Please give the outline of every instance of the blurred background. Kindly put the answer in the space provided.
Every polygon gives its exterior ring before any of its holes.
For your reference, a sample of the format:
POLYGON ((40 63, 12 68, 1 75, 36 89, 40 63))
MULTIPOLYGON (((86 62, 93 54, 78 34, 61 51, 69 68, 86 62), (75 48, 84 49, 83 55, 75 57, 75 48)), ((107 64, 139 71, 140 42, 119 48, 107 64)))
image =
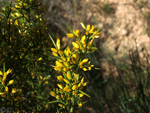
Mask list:
MULTIPOLYGON (((148 61, 147 60, 147 53, 150 54, 150 46, 149 42, 150 32, 150 0, 38 0, 41 1, 43 6, 48 5, 47 9, 45 10, 45 14, 43 18, 47 18, 48 22, 49 31, 52 37, 56 39, 60 38, 62 43, 62 47, 71 46, 71 42, 76 39, 71 39, 67 38, 66 34, 70 32, 67 26, 68 24, 73 30, 81 29, 80 22, 83 21, 86 25, 88 24, 93 25, 98 28, 102 28, 101 31, 100 38, 95 40, 94 45, 99 48, 92 54, 86 55, 96 67, 101 69, 99 70, 94 70, 94 68, 91 72, 81 73, 85 77, 89 84, 85 90, 91 97, 90 99, 85 97, 85 100, 88 100, 88 103, 84 105, 84 112, 95 113, 110 113, 131 112, 127 110, 135 107, 130 105, 129 98, 133 98, 131 97, 136 97, 134 92, 136 88, 135 84, 132 84, 132 80, 136 80, 134 78, 129 80, 129 77, 127 77, 127 71, 130 71, 129 67, 133 64, 132 60, 139 57, 144 67, 148 61), (121 80, 125 81, 120 84, 126 84, 127 91, 120 91, 120 87, 117 82, 121 80), (129 92, 129 97, 127 98, 123 98, 126 96, 122 96, 122 92, 129 92), (131 58, 130 50, 132 53, 133 57, 131 58)), ((10 0, 0 0, 0 7, 3 5, 1 1, 10 2, 10 0)), ((134 108, 133 111, 137 111, 134 108)), ((134 69, 132 67, 131 71, 134 69)), ((129 74, 132 75, 132 72, 129 74)))

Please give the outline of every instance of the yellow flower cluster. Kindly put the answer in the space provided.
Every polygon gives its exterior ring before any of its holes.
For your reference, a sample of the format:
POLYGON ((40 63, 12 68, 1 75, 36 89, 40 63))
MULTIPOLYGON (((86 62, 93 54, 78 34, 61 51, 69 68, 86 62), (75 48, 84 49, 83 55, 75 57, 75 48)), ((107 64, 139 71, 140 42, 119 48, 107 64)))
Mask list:
POLYGON ((97 30, 97 28, 94 28, 93 24, 90 28, 90 25, 87 25, 87 29, 83 23, 81 23, 81 25, 85 31, 85 33, 83 34, 79 32, 81 31, 77 30, 76 31, 74 30, 73 29, 72 33, 68 33, 67 35, 70 39, 71 38, 75 37, 77 40, 76 42, 72 42, 73 48, 73 49, 77 51, 81 50, 82 52, 91 51, 92 51, 92 52, 96 50, 96 48, 92 48, 92 45, 95 38, 99 38, 100 31, 99 33, 97 30))
MULTIPOLYGON (((1 82, 5 89, 5 92, 0 92, 1 97, 4 97, 8 100, 7 105, 13 105, 14 104, 13 101, 16 101, 21 99, 19 96, 19 95, 22 91, 22 89, 19 90, 17 95, 15 98, 14 95, 17 91, 17 89, 16 88, 12 88, 11 91, 12 92, 8 92, 10 91, 8 86, 12 84, 13 84, 14 80, 10 80, 6 85, 6 79, 8 74, 12 72, 12 71, 10 68, 8 71, 3 74, 0 70, 0 75, 4 77, 2 77, 0 78, 0 82, 1 82)), ((18 101, 15 105, 19 104, 19 103, 18 101)))
POLYGON ((46 78, 41 76, 40 74, 39 78, 40 76, 40 83, 43 84, 48 84, 48 81, 46 81, 46 78))
POLYGON ((59 100, 60 98, 58 98, 60 94, 61 95, 61 99, 63 100, 65 96, 68 96, 68 100, 70 100, 70 94, 69 96, 67 92, 71 92, 73 96, 74 95, 75 97, 79 97, 77 96, 81 97, 85 94, 78 92, 78 90, 82 90, 83 86, 86 86, 87 83, 84 83, 84 76, 82 79, 80 83, 78 83, 79 75, 75 74, 74 75, 73 79, 71 79, 69 74, 67 73, 65 73, 63 78, 61 75, 57 76, 57 78, 60 82, 61 83, 56 85, 60 88, 59 89, 57 88, 55 92, 51 91, 50 94, 54 97, 59 100), (59 92, 60 90, 60 93, 59 92))
POLYGON ((84 71, 91 70, 91 67, 93 67, 93 65, 90 65, 90 60, 88 63, 88 58, 86 58, 81 61, 78 53, 76 52, 78 51, 71 51, 69 47, 68 47, 63 51, 60 50, 60 40, 58 37, 56 44, 56 48, 51 48, 52 52, 52 53, 54 56, 59 58, 60 59, 55 62, 56 66, 53 68, 57 71, 60 71, 65 72, 70 70, 72 71, 75 69, 73 68, 77 66, 83 69, 84 71))
POLYGON ((82 103, 80 98, 84 96, 84 95, 88 96, 87 94, 81 91, 82 90, 85 85, 86 87, 87 82, 84 83, 84 77, 80 77, 79 74, 82 68, 85 71, 90 70, 95 65, 90 65, 90 62, 88 58, 83 58, 86 53, 88 52, 92 52, 97 49, 96 48, 92 46, 94 39, 100 37, 97 35, 101 34, 98 32, 100 31, 93 27, 95 26, 90 27, 90 25, 86 26, 88 27, 86 28, 82 22, 81 24, 82 28, 83 26, 84 33, 79 31, 80 30, 71 30, 72 33, 68 33, 67 36, 70 38, 74 37, 78 40, 76 42, 72 42, 73 47, 72 50, 68 47, 64 50, 62 52, 60 45, 60 39, 58 38, 55 44, 52 38, 50 37, 52 40, 54 44, 55 48, 51 48, 53 56, 54 56, 58 59, 55 62, 55 66, 53 66, 56 71, 61 72, 62 72, 63 76, 61 75, 57 76, 57 80, 60 82, 56 85, 59 87, 53 90, 55 91, 50 91, 50 95, 56 98, 59 103, 58 105, 63 109, 70 109, 70 112, 72 112, 72 106, 76 106, 76 103, 78 106, 82 106, 82 103), (78 102, 74 101, 77 100, 74 98, 78 98, 78 102))

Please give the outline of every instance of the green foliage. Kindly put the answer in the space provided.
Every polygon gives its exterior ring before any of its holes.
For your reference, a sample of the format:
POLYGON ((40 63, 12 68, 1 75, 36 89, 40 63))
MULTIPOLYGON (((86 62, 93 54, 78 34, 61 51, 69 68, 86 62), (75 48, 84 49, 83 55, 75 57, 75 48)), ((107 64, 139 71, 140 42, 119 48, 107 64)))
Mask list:
POLYGON ((90 65, 90 61, 88 61, 88 58, 84 58, 85 54, 94 52, 97 48, 92 46, 93 42, 95 38, 99 38, 99 30, 93 26, 87 25, 87 28, 82 22, 81 25, 83 28, 81 32, 78 30, 74 31, 69 28, 72 33, 67 34, 70 38, 74 37, 78 40, 72 43, 72 50, 68 47, 63 51, 61 50, 59 38, 56 43, 50 35, 48 37, 47 24, 47 20, 42 19, 43 13, 47 6, 42 7, 42 4, 37 0, 17 0, 1 8, 0 13, 1 13, 0 20, 0 59, 0 68, 4 70, 0 72, 0 80, 1 84, 0 91, 0 107, 4 107, 11 106, 15 112, 53 112, 61 112, 65 113, 72 112, 70 113, 79 112, 77 108, 81 106, 88 101, 83 102, 81 98, 85 95, 85 96, 90 97, 89 95, 82 91, 83 87, 86 86, 87 82, 84 82, 84 77, 80 77, 80 72, 83 71, 91 70, 94 65, 90 65), (51 43, 50 38, 55 47, 56 48, 51 48, 51 43), (58 75, 56 71, 57 71, 64 76, 58 75), (54 66, 54 59, 56 65, 54 66), (54 71, 52 68, 50 67, 54 67, 54 71), (55 79, 57 74, 57 80, 55 79))
MULTIPOLYGON (((6 69, 7 69, 11 68, 13 71, 11 75, 12 76, 6 76, 8 81, 12 79, 15 80, 11 87, 14 87, 18 89, 22 89, 22 99, 16 107, 13 103, 12 106, 14 109, 16 108, 30 112, 32 111, 35 112, 39 110, 45 110, 46 102, 52 98, 47 99, 45 98, 49 92, 49 89, 45 90, 45 86, 51 88, 50 83, 48 75, 52 75, 50 74, 53 73, 53 69, 49 66, 52 61, 53 63, 53 61, 50 54, 50 48, 51 42, 48 36, 47 31, 47 20, 42 20, 43 12, 46 8, 46 6, 42 7, 41 3, 38 2, 38 0, 21 0, 23 1, 18 0, 13 3, 7 4, 0 10, 0 30, 1 28, 0 35, 0 57, 1 61, 0 62, 0 67, 2 68, 4 61, 5 63, 6 69), (37 105, 40 106, 39 109, 36 109, 37 105), (47 81, 49 84, 46 85, 47 81)), ((0 107, 4 106, 7 107, 6 103, 7 99, 3 99, 4 101, 0 103, 0 107)), ((0 100, 2 100, 1 96, 0 100)), ((3 89, 5 88, 0 87, 3 89)), ((5 90, 0 90, 3 91, 5 90)))

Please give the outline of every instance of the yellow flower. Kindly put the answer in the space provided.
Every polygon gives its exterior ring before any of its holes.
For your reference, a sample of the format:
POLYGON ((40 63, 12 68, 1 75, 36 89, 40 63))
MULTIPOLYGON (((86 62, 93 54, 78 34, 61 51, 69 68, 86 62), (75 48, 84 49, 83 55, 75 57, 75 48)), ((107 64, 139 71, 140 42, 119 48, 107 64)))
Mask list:
POLYGON ((69 80, 71 79, 69 73, 66 74, 66 75, 69 80))
POLYGON ((38 60, 38 61, 42 60, 42 58, 41 56, 38 60))
POLYGON ((65 79, 64 78, 64 83, 65 81, 68 85, 69 83, 69 81, 65 79))
POLYGON ((87 62, 88 60, 88 58, 86 58, 82 60, 79 65, 80 65, 80 68, 83 68, 83 64, 87 62))
POLYGON ((58 51, 60 48, 60 39, 58 37, 57 40, 56 44, 58 51))
POLYGON ((82 105, 82 103, 79 103, 78 106, 81 107, 82 105))
POLYGON ((72 44, 75 48, 79 48, 79 45, 77 44, 78 43, 72 42, 72 44))
POLYGON ((64 65, 67 67, 69 67, 69 62, 67 61, 63 63, 65 64, 64 65))
POLYGON ((62 69, 62 67, 58 66, 57 65, 54 69, 57 71, 61 71, 62 69))
POLYGON ((63 91, 70 92, 71 90, 67 84, 64 89, 63 90, 63 91))
POLYGON ((84 67, 83 70, 86 71, 88 70, 84 67))
POLYGON ((86 63, 88 60, 88 58, 84 58, 86 59, 82 60, 83 63, 86 63))
POLYGON ((69 33, 68 32, 67 37, 72 38, 75 36, 71 33, 69 33))
POLYGON ((8 87, 5 87, 5 90, 8 96, 9 91, 8 87))
POLYGON ((76 98, 78 95, 78 93, 77 95, 75 91, 73 91, 72 93, 76 98))
POLYGON ((75 36, 77 36, 78 38, 79 34, 79 30, 74 31, 73 29, 73 32, 74 34, 70 33, 67 34, 67 37, 72 38, 74 37, 74 35, 75 33, 75 36))
POLYGON ((64 64, 59 61, 54 62, 56 63, 56 66, 58 66, 62 67, 63 65, 64 64))
POLYGON ((60 96, 58 95, 57 94, 55 98, 58 100, 60 100, 60 96))
POLYGON ((18 26, 18 22, 19 21, 15 20, 14 25, 18 26))
POLYGON ((64 79, 61 75, 59 76, 57 76, 57 78, 59 81, 63 81, 64 79))
POLYGON ((62 55, 63 55, 63 51, 59 50, 58 53, 62 55))
POLYGON ((13 84, 14 80, 10 80, 8 83, 9 85, 13 84))
POLYGON ((71 52, 69 47, 66 47, 68 48, 64 50, 64 53, 67 55, 65 56, 69 56, 70 52, 71 52))
POLYGON ((11 91, 10 95, 16 93, 16 88, 12 88, 12 93, 11 91))
POLYGON ((66 58, 65 57, 61 57, 62 60, 65 61, 66 61, 66 58))
POLYGON ((79 93, 79 97, 83 97, 85 95, 81 93, 80 95, 79 93))
POLYGON ((57 86, 61 89, 63 89, 63 85, 61 84, 57 84, 57 86))
POLYGON ((81 39, 81 42, 84 46, 86 43, 86 36, 84 35, 81 39))
POLYGON ((12 72, 12 69, 9 69, 6 73, 7 75, 12 72))
POLYGON ((1 97, 6 97, 5 93, 1 92, 0 93, 1 97))
POLYGON ((54 97, 55 97, 55 93, 52 91, 50 91, 50 95, 54 97))
POLYGON ((84 30, 85 29, 86 29, 84 24, 82 23, 80 23, 84 30))
POLYGON ((58 57, 58 54, 54 52, 52 52, 53 55, 57 57, 58 57))
POLYGON ((92 38, 92 39, 89 44, 89 47, 92 47, 93 42, 95 38, 96 37, 92 38))
POLYGON ((74 81, 77 82, 79 78, 79 75, 78 74, 74 74, 74 81))
POLYGON ((77 85, 73 85, 72 90, 76 90, 77 89, 77 85))
POLYGON ((2 71, 0 71, 0 75, 3 75, 2 71))
POLYGON ((65 109, 65 106, 59 103, 58 105, 63 108, 65 109))
POLYGON ((80 33, 79 30, 74 31, 73 29, 74 34, 78 37, 79 33, 80 33))

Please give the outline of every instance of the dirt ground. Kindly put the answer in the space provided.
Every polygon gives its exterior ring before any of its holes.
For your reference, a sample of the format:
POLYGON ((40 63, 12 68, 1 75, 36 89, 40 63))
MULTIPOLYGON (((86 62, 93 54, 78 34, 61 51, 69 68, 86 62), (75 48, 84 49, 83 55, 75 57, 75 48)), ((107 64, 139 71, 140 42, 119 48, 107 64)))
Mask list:
MULTIPOLYGON (((149 28, 150 21, 149 16, 150 18, 150 1, 148 0, 55 0, 44 0, 43 2, 49 6, 47 11, 46 12, 46 18, 51 21, 50 22, 50 29, 54 28, 59 29, 58 32, 61 31, 61 34, 65 34, 64 35, 57 34, 54 36, 61 38, 64 45, 64 46, 69 45, 71 45, 71 41, 75 39, 70 39, 66 37, 66 33, 69 31, 65 24, 67 24, 73 29, 79 29, 81 28, 80 24, 81 20, 86 24, 90 24, 95 26, 99 28, 102 28, 100 36, 100 40, 97 40, 97 45, 103 45, 101 46, 100 46, 99 50, 103 50, 104 57, 108 60, 110 59, 106 58, 111 54, 115 59, 119 61, 124 59, 127 60, 130 58, 128 56, 129 52, 127 51, 131 50, 135 51, 135 49, 137 46, 139 51, 141 59, 145 60, 145 47, 149 54, 150 52, 149 47, 150 26, 149 28)), ((101 65, 104 69, 104 76, 108 76, 108 73, 110 73, 110 71, 115 71, 115 69, 109 68, 107 67, 111 64, 109 64, 102 61, 106 59, 101 59, 99 60, 104 63, 101 65)))
MULTIPOLYGON (((59 29, 57 34, 55 36, 62 39, 64 47, 71 44, 72 39, 67 38, 65 34, 69 31, 66 26, 67 23, 72 29, 76 30, 81 28, 80 25, 81 19, 86 25, 90 24, 103 29, 101 29, 100 40, 96 40, 96 46, 100 45, 99 50, 104 56, 104 58, 97 56, 104 77, 109 77, 110 73, 113 78, 117 78, 117 73, 116 68, 112 65, 110 58, 110 54, 114 58, 116 62, 120 62, 124 63, 130 61, 128 56, 130 50, 135 51, 137 46, 141 58, 143 63, 146 61, 146 50, 150 55, 150 38, 149 40, 150 34, 150 0, 55 0, 44 0, 45 3, 49 4, 48 12, 46 17, 50 22, 50 29, 54 28, 59 29)), ((95 113, 95 111, 91 108, 87 107, 87 113, 95 113)))

